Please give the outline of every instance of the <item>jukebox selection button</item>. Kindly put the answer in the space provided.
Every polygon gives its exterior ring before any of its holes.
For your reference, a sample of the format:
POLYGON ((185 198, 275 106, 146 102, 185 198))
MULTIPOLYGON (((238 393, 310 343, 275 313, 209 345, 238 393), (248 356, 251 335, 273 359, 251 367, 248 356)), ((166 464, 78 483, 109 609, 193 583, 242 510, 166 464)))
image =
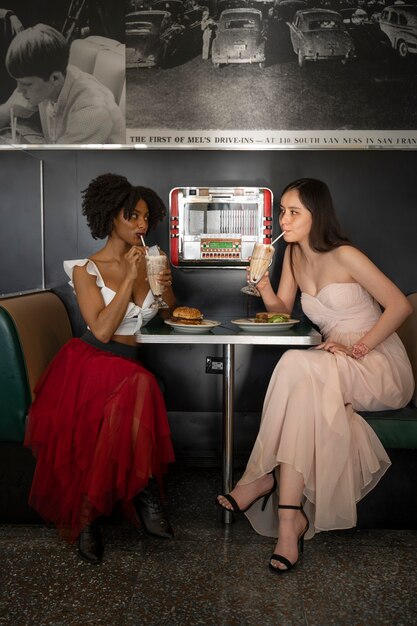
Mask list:
POLYGON ((236 260, 240 258, 240 254, 237 252, 230 251, 226 252, 215 252, 201 251, 201 259, 222 260, 227 259, 236 260))

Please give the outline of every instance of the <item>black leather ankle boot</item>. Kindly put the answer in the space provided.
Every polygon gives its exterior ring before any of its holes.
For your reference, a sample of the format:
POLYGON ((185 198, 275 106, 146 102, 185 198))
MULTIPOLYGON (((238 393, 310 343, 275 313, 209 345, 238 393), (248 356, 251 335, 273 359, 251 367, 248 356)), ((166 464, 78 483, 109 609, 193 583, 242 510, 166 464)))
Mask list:
POLYGON ((160 538, 172 539, 174 535, 173 530, 161 503, 158 485, 154 479, 150 479, 147 487, 136 496, 133 500, 135 508, 144 530, 148 534, 160 538))
POLYGON ((104 550, 102 541, 98 527, 94 524, 87 524, 81 532, 78 538, 78 548, 79 556, 84 560, 92 564, 98 564, 101 562, 104 550))

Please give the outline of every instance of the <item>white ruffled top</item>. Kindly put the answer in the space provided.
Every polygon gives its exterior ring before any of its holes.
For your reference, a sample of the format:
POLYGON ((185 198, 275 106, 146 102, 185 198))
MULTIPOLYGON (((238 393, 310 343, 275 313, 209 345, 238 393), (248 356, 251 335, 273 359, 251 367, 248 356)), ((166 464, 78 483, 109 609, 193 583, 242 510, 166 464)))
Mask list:
MULTIPOLYGON (((132 302, 129 302, 124 318, 114 334, 117 335, 133 335, 139 331, 141 327, 146 325, 157 314, 157 309, 150 308, 155 299, 150 289, 145 298, 141 307, 132 302)), ((74 285, 72 280, 74 266, 87 266, 87 272, 96 277, 96 284, 100 289, 105 305, 109 304, 115 296, 116 292, 105 285, 104 281, 95 263, 88 259, 70 260, 66 260, 63 264, 65 272, 70 277, 69 285, 74 289, 74 285)))

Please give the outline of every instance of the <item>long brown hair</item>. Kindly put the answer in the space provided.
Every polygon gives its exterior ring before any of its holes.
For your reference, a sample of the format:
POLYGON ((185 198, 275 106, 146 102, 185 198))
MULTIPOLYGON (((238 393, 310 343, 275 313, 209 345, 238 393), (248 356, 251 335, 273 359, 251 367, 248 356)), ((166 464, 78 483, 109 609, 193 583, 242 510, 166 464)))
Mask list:
MULTIPOLYGON (((304 207, 308 209, 312 216, 312 224, 309 236, 309 244, 312 250, 319 252, 327 252, 343 245, 352 245, 347 236, 343 233, 336 215, 332 198, 328 186, 322 181, 311 178, 301 178, 290 183, 282 190, 281 197, 288 191, 294 189, 298 191, 299 198, 304 207)), ((290 259, 291 267, 293 270, 293 255, 294 245, 290 243, 290 259)))

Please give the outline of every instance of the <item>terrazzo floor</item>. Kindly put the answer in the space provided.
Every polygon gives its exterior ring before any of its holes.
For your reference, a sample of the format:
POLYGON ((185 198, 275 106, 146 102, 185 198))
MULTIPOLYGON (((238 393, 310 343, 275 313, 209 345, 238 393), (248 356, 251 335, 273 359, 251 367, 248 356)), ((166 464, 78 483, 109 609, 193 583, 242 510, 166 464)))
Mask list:
POLYGON ((168 487, 168 506, 177 537, 171 541, 154 540, 139 533, 125 522, 103 526, 105 554, 102 565, 92 566, 77 558, 76 549, 59 540, 54 529, 43 526, 0 526, 0 624, 19 626, 79 626, 83 625, 140 626, 234 625, 295 626, 404 626, 417 624, 417 530, 354 530, 323 533, 306 543, 303 559, 292 572, 281 577, 268 570, 268 560, 275 542, 256 535, 244 516, 225 528, 213 503, 222 483, 218 470, 181 470, 171 472, 168 487))

